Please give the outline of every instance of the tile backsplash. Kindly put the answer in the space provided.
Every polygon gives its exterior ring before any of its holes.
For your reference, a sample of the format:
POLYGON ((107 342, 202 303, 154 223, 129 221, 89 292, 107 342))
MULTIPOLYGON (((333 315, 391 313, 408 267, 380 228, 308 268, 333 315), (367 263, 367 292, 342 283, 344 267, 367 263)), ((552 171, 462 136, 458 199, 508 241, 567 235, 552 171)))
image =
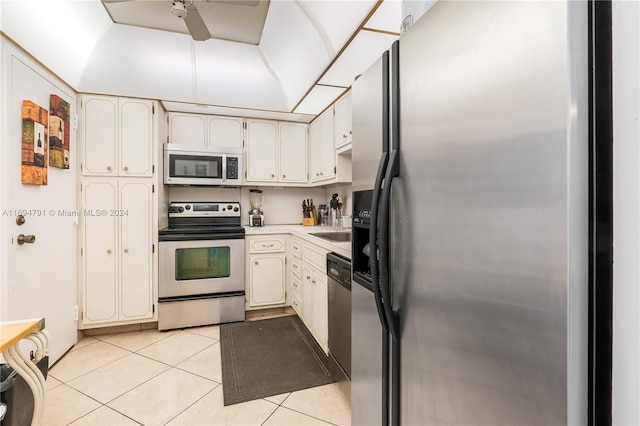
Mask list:
MULTIPOLYGON (((342 201, 346 196, 348 203, 350 198, 350 185, 330 188, 265 187, 244 186, 239 188, 184 187, 170 187, 169 194, 170 201, 235 201, 241 203, 242 219, 242 225, 248 225, 248 213, 250 209, 249 196, 249 189, 261 189, 264 194, 264 203, 262 207, 265 217, 265 225, 302 224, 302 201, 311 197, 316 205, 328 203, 332 193, 339 193, 342 201)), ((343 206, 343 212, 351 210, 345 210, 343 206)))

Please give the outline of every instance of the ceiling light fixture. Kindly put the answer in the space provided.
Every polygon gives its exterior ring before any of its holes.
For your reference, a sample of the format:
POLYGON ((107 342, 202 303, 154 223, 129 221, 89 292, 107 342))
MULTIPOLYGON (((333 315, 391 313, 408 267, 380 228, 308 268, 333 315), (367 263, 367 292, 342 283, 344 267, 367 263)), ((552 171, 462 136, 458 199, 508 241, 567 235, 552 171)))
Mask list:
POLYGON ((185 18, 187 15, 187 11, 184 0, 175 0, 173 3, 172 10, 172 14, 177 17, 180 18, 185 18))

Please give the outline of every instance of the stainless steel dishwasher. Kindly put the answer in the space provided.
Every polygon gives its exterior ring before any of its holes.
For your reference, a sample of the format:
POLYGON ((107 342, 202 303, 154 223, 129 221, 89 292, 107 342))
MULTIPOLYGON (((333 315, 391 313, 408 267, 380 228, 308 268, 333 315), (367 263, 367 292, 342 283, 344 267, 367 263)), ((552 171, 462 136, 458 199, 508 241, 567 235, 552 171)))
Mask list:
POLYGON ((327 257, 328 295, 328 346, 330 355, 329 359, 330 373, 334 377, 349 400, 351 392, 350 380, 351 372, 351 261, 334 253, 329 253, 327 257))

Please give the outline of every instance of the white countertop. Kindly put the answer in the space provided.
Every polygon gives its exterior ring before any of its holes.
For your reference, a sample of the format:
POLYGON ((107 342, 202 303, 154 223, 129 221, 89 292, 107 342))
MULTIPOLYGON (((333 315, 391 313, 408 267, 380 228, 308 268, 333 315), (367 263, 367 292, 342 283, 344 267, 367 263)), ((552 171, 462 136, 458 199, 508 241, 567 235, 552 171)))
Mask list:
POLYGON ((331 228, 318 226, 306 226, 295 224, 289 225, 268 225, 261 227, 256 227, 244 226, 245 231, 247 236, 256 235, 283 234, 290 234, 310 242, 316 245, 336 253, 348 259, 351 259, 351 242, 333 242, 309 234, 323 232, 351 232, 351 229, 345 229, 341 231, 335 231, 331 228))

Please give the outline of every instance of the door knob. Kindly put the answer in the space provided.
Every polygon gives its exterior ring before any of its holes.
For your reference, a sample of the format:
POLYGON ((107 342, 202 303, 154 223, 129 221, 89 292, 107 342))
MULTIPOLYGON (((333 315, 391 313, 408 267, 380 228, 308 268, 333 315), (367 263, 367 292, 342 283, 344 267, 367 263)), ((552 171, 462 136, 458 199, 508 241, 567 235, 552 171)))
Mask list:
POLYGON ((26 243, 31 244, 35 243, 36 238, 35 235, 29 235, 19 234, 17 238, 17 241, 18 245, 22 245, 26 243))
POLYGON ((26 221, 24 216, 22 215, 18 215, 16 218, 16 222, 19 226, 24 224, 25 222, 26 221))

